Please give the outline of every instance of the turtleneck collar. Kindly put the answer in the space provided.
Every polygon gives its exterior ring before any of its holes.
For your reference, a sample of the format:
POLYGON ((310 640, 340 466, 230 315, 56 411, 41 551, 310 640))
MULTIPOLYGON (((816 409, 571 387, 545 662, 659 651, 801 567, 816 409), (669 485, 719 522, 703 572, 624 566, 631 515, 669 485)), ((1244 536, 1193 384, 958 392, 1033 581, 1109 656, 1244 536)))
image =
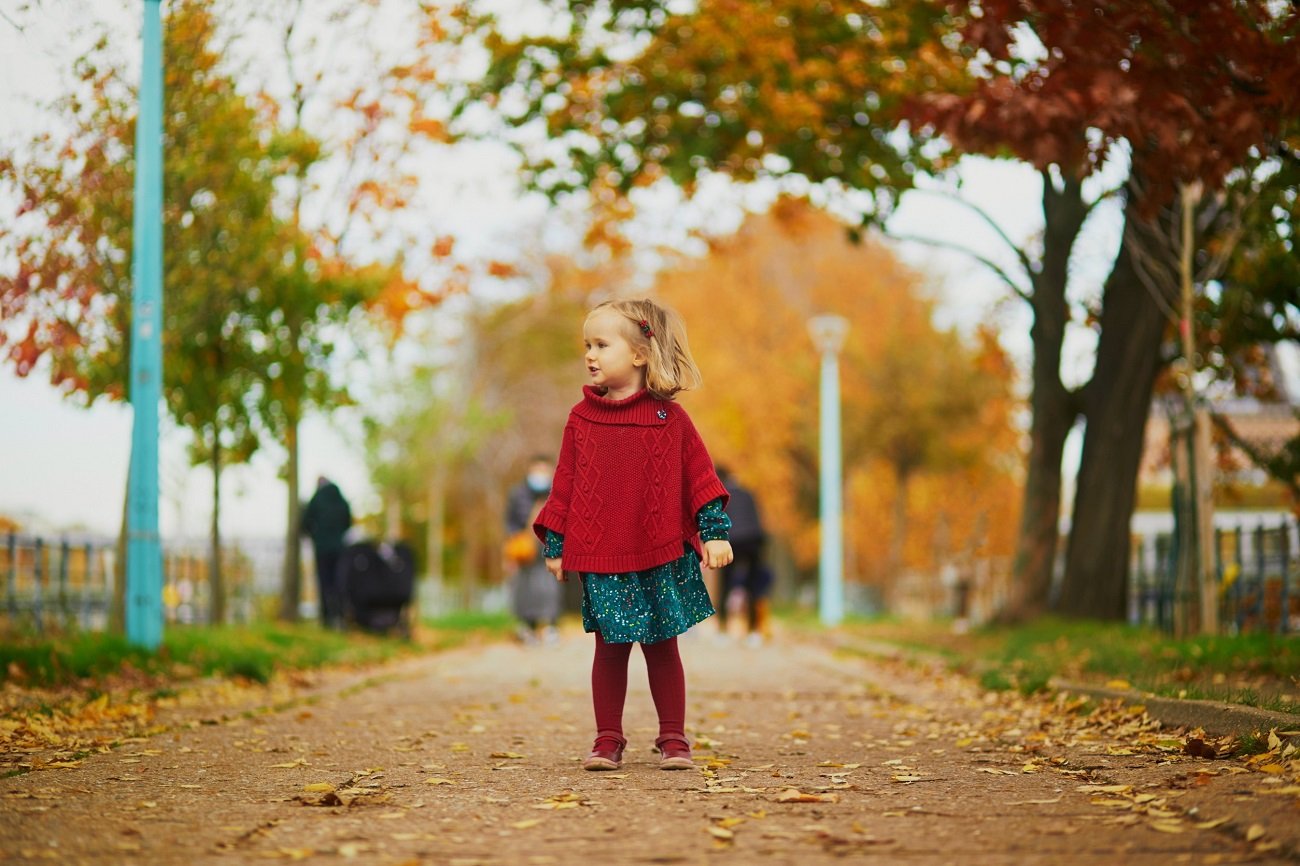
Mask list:
POLYGON ((572 410, 580 416, 597 423, 618 424, 644 426, 659 426, 666 423, 673 404, 669 401, 655 399, 648 390, 643 389, 628 397, 620 400, 613 400, 603 396, 591 385, 583 385, 583 401, 572 410))

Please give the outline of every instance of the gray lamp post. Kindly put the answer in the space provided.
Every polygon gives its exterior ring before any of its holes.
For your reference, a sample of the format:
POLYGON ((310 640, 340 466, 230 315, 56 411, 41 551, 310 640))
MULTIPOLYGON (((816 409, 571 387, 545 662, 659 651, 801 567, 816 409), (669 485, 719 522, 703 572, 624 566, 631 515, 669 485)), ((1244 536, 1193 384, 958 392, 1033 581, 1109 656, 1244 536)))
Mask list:
POLYGON ((842 622, 844 610, 840 394, 838 366, 838 354, 844 344, 849 324, 846 318, 834 315, 821 315, 808 320, 809 333, 821 356, 820 395, 820 508, 821 524, 819 578, 819 617, 823 625, 833 626, 842 622))
POLYGON ((160 0, 143 0, 143 54, 135 146, 135 183, 133 225, 133 300, 130 351, 130 395, 133 411, 133 427, 127 503, 126 626, 128 642, 151 650, 159 646, 162 636, 162 561, 158 519, 158 419, 162 374, 162 48, 160 0))

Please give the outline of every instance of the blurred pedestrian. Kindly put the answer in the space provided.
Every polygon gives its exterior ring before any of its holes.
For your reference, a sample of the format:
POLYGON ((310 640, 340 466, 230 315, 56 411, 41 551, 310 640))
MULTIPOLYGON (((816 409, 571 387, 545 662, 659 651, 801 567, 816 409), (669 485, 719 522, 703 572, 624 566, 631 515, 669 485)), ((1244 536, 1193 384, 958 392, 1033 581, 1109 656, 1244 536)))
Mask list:
POLYGON ((728 600, 734 594, 743 594, 743 609, 746 615, 746 641, 753 646, 761 645, 766 636, 768 624, 768 596, 773 578, 763 556, 766 537, 758 506, 753 493, 736 479, 728 467, 720 465, 717 471, 730 496, 726 511, 731 520, 730 539, 734 555, 733 561, 723 569, 718 582, 719 590, 718 611, 720 634, 727 636, 728 600))
POLYGON ((345 546, 344 538, 353 521, 350 506, 337 485, 323 475, 317 478, 317 488, 303 512, 301 534, 309 536, 313 547, 321 622, 328 628, 343 628, 344 602, 339 567, 340 558, 345 546))
POLYGON ((550 574, 543 561, 541 543, 531 528, 551 490, 554 468, 549 457, 539 455, 532 458, 525 478, 508 493, 505 526, 507 535, 506 554, 508 565, 514 568, 511 587, 513 611, 519 621, 518 636, 525 643, 534 643, 539 640, 552 644, 559 638, 556 626, 561 604, 561 586, 550 574))

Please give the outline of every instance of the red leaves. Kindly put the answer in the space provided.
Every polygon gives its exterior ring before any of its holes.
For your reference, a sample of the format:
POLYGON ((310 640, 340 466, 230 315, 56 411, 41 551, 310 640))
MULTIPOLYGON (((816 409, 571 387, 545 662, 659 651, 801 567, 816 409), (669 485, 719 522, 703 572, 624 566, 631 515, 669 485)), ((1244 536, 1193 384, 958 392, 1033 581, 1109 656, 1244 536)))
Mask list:
MULTIPOLYGON (((1274 18, 1263 0, 1174 0, 1165 7, 1108 0, 985 0, 961 30, 968 49, 987 51, 986 77, 971 94, 926 96, 908 109, 914 121, 929 125, 967 151, 993 153, 1007 148, 1041 168, 1053 163, 1088 173, 1101 163, 1112 143, 1125 139, 1132 147, 1134 166, 1151 183, 1153 199, 1165 199, 1179 181, 1202 180, 1214 186, 1255 147, 1277 135, 1281 124, 1300 109, 1300 52, 1296 46, 1300 14, 1291 9, 1274 18), (1028 51, 1036 58, 1031 63, 1018 56, 1028 51), (1090 129, 1102 133, 1085 138, 1090 129)), ((949 4, 956 11, 968 11, 966 4, 949 4)))

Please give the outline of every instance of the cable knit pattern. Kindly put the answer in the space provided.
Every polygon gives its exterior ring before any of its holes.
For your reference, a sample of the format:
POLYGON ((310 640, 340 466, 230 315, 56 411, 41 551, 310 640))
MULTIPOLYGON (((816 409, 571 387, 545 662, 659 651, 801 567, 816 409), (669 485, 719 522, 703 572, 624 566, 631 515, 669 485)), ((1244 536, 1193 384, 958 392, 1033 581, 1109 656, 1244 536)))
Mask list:
POLYGON ((533 526, 544 541, 547 528, 565 536, 563 563, 566 570, 607 574, 644 570, 680 558, 684 541, 699 547, 694 515, 709 501, 728 495, 690 418, 676 402, 655 399, 645 390, 617 402, 602 396, 586 385, 583 400, 572 409, 564 431, 551 494, 533 526))

